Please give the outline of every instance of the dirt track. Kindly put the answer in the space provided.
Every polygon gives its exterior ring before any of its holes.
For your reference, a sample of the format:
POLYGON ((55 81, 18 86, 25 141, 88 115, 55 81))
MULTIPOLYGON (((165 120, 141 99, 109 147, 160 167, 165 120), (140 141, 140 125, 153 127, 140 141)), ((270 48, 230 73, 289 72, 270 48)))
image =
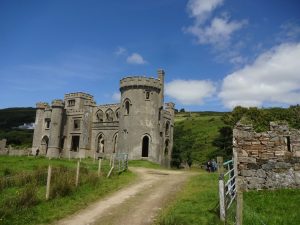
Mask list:
POLYGON ((181 187, 188 177, 188 173, 181 171, 157 170, 142 168, 129 168, 131 170, 139 175, 137 182, 114 193, 78 212, 55 223, 59 225, 85 225, 89 224, 98 225, 141 225, 152 224, 155 217, 161 208, 165 206, 167 203, 181 187))

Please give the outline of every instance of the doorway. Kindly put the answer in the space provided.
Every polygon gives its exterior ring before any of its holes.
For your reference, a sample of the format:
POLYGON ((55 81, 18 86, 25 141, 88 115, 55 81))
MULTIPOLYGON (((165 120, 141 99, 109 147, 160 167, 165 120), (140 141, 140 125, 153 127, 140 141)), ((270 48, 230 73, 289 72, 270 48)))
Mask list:
POLYGON ((142 142, 142 157, 148 157, 149 149, 149 138, 148 136, 144 136, 142 142))

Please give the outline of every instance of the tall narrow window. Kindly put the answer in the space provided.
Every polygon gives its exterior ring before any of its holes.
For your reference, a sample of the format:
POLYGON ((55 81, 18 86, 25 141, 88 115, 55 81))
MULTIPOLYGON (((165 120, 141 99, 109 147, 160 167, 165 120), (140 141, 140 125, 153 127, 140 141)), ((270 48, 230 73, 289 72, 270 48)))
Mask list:
POLYGON ((146 100, 149 100, 150 98, 150 92, 148 91, 146 91, 146 95, 145 96, 146 100))
POLYGON ((148 136, 144 136, 142 142, 142 157, 148 157, 149 149, 149 138, 148 136))
POLYGON ((170 123, 168 122, 166 122, 165 133, 165 135, 169 135, 169 131, 170 123))
POLYGON ((127 101, 125 103, 125 115, 129 115, 130 111, 130 103, 131 102, 127 101))
POLYGON ((287 149, 290 153, 292 150, 291 149, 290 136, 286 136, 285 138, 286 140, 287 149))
POLYGON ((51 120, 49 119, 45 119, 45 128, 47 129, 51 128, 50 127, 51 120))

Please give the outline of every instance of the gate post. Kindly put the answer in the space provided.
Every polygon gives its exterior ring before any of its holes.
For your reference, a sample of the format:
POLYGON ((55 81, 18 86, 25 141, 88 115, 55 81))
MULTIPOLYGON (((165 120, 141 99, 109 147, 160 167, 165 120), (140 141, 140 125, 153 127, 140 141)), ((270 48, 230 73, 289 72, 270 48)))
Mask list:
POLYGON ((219 197, 220 213, 220 219, 221 221, 225 221, 226 214, 225 211, 226 210, 225 207, 225 195, 224 191, 225 193, 224 180, 224 175, 222 174, 220 174, 219 179, 219 197))

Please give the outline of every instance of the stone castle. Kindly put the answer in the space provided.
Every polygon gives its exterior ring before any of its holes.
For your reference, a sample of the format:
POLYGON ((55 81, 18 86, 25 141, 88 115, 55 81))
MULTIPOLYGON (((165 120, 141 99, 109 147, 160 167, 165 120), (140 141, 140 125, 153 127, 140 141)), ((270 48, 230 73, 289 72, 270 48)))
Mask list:
POLYGON ((139 76, 129 77, 123 78, 120 82, 121 101, 117 104, 96 105, 92 95, 80 92, 65 94, 64 100, 53 100, 51 106, 46 103, 37 102, 36 118, 32 149, 32 155, 37 153, 50 157, 75 157, 79 158, 104 156, 108 154, 117 153, 128 153, 129 159, 146 159, 167 166, 170 164, 173 142, 174 116, 174 103, 168 103, 164 104, 164 71, 160 69, 158 72, 158 79, 139 76))

